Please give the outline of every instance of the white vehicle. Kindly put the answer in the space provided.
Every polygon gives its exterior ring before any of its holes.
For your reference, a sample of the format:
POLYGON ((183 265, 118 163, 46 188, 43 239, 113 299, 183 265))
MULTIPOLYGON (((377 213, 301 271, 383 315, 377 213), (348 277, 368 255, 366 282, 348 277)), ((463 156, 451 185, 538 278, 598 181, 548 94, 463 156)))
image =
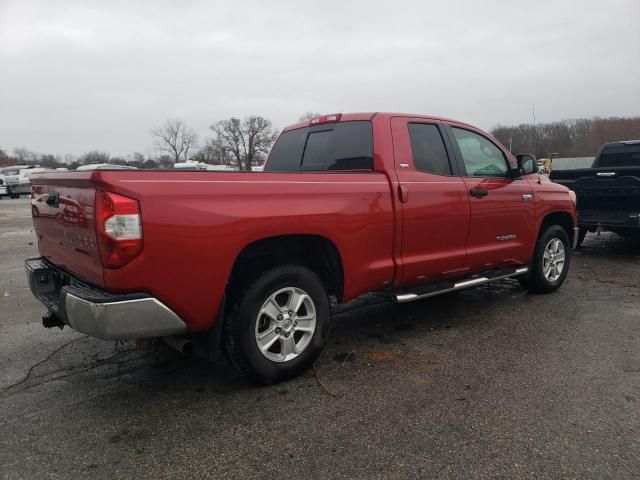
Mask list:
MULTIPOLYGON (((215 171, 238 171, 238 168, 236 166, 220 164, 207 164, 203 162, 191 161, 185 162, 178 162, 174 164, 173 168, 177 170, 215 171)), ((252 171, 263 171, 264 167, 262 166, 252 166, 252 171)))
POLYGON ((8 191, 5 183, 5 179, 4 175, 0 174, 0 197, 8 195, 8 191))
POLYGON ((82 171, 105 170, 115 170, 128 169, 130 170, 138 168, 126 165, 121 165, 105 163, 101 163, 99 164, 92 164, 82 165, 77 167, 76 171, 82 171))
POLYGON ((207 164, 202 162, 192 161, 187 161, 185 162, 178 162, 174 163, 173 168, 177 170, 185 170, 194 171, 192 170, 200 171, 207 170, 207 164))
MULTIPOLYGON (((0 176, 3 180, 2 183, 4 188, 0 190, 0 194, 8 195, 12 198, 17 198, 21 195, 26 194, 30 194, 31 189, 28 171, 38 168, 36 166, 30 165, 15 165, 0 169, 0 176)), ((39 169, 43 171, 47 169, 39 169)))

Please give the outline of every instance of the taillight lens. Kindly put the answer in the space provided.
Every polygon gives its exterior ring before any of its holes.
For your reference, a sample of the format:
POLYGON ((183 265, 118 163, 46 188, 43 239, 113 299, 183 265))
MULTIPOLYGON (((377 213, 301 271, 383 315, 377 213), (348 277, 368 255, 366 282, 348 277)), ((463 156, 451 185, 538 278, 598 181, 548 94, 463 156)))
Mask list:
POLYGON ((124 266, 141 253, 143 247, 140 208, 137 200, 124 196, 102 191, 96 191, 96 224, 99 250, 104 268, 118 268, 124 266))

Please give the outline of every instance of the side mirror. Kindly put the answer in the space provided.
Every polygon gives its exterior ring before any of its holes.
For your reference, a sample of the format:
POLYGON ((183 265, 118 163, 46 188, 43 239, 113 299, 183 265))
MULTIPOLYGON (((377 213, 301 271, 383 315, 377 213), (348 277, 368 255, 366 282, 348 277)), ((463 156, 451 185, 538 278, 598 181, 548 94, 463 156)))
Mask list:
POLYGON ((536 173, 538 169, 537 166, 537 160, 535 156, 530 154, 522 154, 517 156, 518 166, 522 174, 526 175, 527 174, 536 173))

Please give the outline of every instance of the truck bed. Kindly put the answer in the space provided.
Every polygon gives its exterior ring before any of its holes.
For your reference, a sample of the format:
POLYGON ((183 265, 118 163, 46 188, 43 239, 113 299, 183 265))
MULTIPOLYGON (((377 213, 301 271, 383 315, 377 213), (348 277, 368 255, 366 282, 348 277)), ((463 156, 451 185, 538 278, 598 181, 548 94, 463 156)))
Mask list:
POLYGON ((353 297, 375 286, 380 288, 393 279, 394 215, 389 181, 384 173, 369 172, 319 173, 272 173, 102 170, 91 172, 66 172, 41 174, 32 176, 33 194, 32 205, 40 252, 46 260, 88 283, 114 293, 144 292, 160 299, 186 321, 191 331, 207 329, 212 323, 211 312, 216 312, 234 261, 243 249, 257 239, 286 233, 324 236, 332 241, 343 256, 346 298, 353 297), (105 191, 132 198, 139 201, 143 236, 143 248, 140 255, 121 268, 104 268, 96 238, 95 200, 97 191, 105 191), (55 207, 46 202, 56 194, 59 200, 55 207), (165 278, 167 270, 172 272, 172 278, 165 278))
POLYGON ((581 227, 590 228, 600 226, 623 229, 640 227, 639 215, 640 211, 640 167, 602 167, 598 168, 569 170, 554 170, 551 177, 553 181, 564 185, 576 192, 578 200, 578 214, 581 227))

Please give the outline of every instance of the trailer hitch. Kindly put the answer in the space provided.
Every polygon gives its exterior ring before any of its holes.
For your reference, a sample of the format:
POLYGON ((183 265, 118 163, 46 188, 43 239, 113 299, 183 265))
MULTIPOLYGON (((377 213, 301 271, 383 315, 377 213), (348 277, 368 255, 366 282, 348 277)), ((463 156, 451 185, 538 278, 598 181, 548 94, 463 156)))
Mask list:
POLYGON ((51 312, 49 312, 42 316, 42 323, 45 328, 49 328, 58 327, 62 330, 65 324, 58 316, 51 312))

